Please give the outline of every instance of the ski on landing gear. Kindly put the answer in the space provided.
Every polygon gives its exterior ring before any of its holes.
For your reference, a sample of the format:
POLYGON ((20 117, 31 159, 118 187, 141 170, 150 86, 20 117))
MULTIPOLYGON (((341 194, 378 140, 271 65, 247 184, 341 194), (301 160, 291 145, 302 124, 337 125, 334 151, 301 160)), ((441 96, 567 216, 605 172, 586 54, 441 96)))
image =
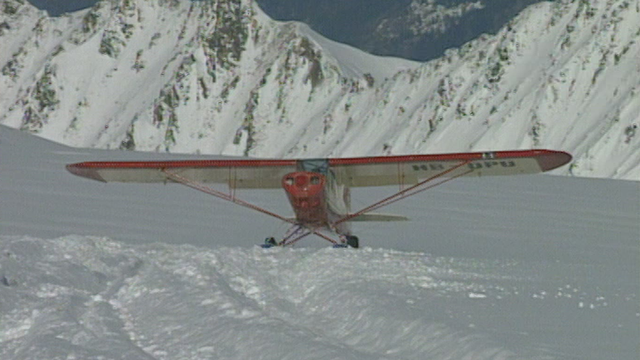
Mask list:
MULTIPOLYGON (((265 238, 264 243, 259 246, 266 249, 278 246, 286 246, 291 245, 303 238, 313 233, 312 231, 304 231, 302 227, 295 226, 283 240, 279 242, 273 237, 269 237, 265 238)), ((341 235, 339 241, 336 241, 328 237, 316 233, 316 234, 325 238, 333 243, 333 248, 359 248, 359 237, 352 235, 341 235)))

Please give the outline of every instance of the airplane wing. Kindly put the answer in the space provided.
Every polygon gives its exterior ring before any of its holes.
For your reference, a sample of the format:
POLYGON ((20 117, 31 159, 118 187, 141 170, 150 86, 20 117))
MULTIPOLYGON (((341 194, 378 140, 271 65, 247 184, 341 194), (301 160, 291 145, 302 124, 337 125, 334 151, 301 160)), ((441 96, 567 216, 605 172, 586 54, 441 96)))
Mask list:
POLYGON ((516 151, 483 152, 421 155, 411 155, 357 158, 329 159, 329 164, 344 183, 354 187, 363 186, 376 186, 406 184, 414 184, 421 180, 433 177, 449 177, 458 176, 463 172, 467 173, 462 176, 493 176, 527 174, 545 172, 567 164, 572 158, 570 154, 561 151, 545 150, 522 150, 516 151), (456 171, 444 174, 446 170, 461 165, 456 171))
POLYGON ((281 188, 281 180, 283 176, 297 170, 297 160, 272 160, 242 159, 240 160, 194 160, 172 161, 152 161, 86 162, 67 165, 67 169, 75 175, 103 182, 161 183, 171 181, 165 171, 169 171, 198 182, 227 184, 232 188, 281 188))
POLYGON ((198 182, 227 184, 231 188, 281 188, 281 178, 288 173, 305 169, 305 164, 313 163, 326 165, 342 183, 348 186, 377 186, 401 184, 414 184, 421 180, 434 176, 459 176, 460 171, 464 170, 464 176, 488 176, 526 174, 548 171, 568 163, 572 156, 562 151, 540 150, 525 150, 523 151, 509 151, 424 155, 409 155, 374 157, 318 159, 272 159, 210 160, 85 162, 67 165, 67 169, 75 175, 103 182, 132 182, 147 183, 171 181, 166 172, 167 171, 198 182), (449 174, 444 172, 455 167, 460 167, 449 174))

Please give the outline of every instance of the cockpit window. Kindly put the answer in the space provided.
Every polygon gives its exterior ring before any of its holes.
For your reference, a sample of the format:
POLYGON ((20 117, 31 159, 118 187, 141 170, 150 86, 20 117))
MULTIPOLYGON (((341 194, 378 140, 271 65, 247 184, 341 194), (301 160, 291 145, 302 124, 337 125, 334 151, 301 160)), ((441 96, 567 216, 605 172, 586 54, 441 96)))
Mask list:
POLYGON ((298 169, 302 171, 314 172, 324 174, 326 175, 329 169, 328 159, 306 159, 298 161, 298 169))
POLYGON ((312 176, 310 182, 312 183, 310 184, 316 185, 320 183, 320 177, 318 176, 312 176))

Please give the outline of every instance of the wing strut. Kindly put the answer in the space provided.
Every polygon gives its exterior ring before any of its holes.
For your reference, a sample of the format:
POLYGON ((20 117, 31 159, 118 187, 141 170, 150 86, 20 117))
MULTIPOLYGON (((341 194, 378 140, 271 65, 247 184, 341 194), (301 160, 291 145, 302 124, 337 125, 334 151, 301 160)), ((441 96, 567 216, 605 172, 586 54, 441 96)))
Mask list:
POLYGON ((173 172, 164 169, 161 171, 166 174, 168 178, 178 183, 182 184, 191 188, 214 196, 219 198, 236 204, 254 210, 290 223, 295 224, 295 221, 284 217, 275 213, 242 200, 235 197, 235 193, 229 194, 216 190, 206 186, 173 172))
POLYGON ((418 183, 410 187, 400 191, 371 205, 368 206, 354 213, 348 215, 340 219, 333 224, 336 225, 361 215, 378 209, 391 204, 407 197, 414 195, 468 174, 474 170, 470 169, 448 178, 433 184, 427 184, 430 182, 454 171, 470 163, 473 160, 468 160, 463 162, 418 183))
MULTIPOLYGON (((193 189, 203 192, 221 199, 262 213, 292 224, 296 226, 303 227, 292 219, 284 217, 278 214, 242 200, 236 197, 234 192, 229 194, 216 190, 194 181, 188 178, 167 170, 167 169, 160 170, 170 179, 193 189)), ((308 228, 304 227, 306 232, 289 241, 287 237, 282 245, 290 245, 298 241, 312 233, 334 244, 338 242, 321 233, 316 229, 308 228)))

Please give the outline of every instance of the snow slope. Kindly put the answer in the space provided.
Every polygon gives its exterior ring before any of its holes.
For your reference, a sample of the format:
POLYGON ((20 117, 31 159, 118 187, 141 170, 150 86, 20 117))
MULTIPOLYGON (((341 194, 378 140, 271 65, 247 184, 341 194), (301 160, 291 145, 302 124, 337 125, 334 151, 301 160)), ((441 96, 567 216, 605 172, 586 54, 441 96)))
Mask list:
POLYGON ((320 37, 300 23, 271 21, 251 0, 178 1, 104 0, 91 9, 53 18, 20 0, 7 0, 0 15, 0 123, 72 146, 150 151, 278 157, 315 157, 519 149, 538 147, 570 151, 576 160, 563 172, 575 175, 639 180, 640 176, 640 97, 640 2, 624 0, 557 1, 540 3, 527 8, 495 35, 483 36, 428 63, 418 63, 395 58, 379 58, 320 37))
MULTIPOLYGON (((65 171, 64 164, 94 159, 173 158, 177 155, 69 148, 0 125, 0 359, 8 359, 332 359, 637 359, 640 334, 639 276, 640 193, 639 182, 570 178, 544 175, 486 179, 461 179, 395 205, 388 211, 412 217, 413 221, 396 224, 370 224, 354 227, 366 247, 358 250, 332 250, 320 238, 305 240, 297 248, 264 250, 254 246, 264 236, 284 231, 283 226, 267 217, 224 204, 178 185, 148 185, 104 184, 75 177, 65 171)), ((287 214, 284 193, 248 191, 238 195, 287 214)), ((391 191, 384 188, 354 193, 354 201, 362 205, 391 191)))

